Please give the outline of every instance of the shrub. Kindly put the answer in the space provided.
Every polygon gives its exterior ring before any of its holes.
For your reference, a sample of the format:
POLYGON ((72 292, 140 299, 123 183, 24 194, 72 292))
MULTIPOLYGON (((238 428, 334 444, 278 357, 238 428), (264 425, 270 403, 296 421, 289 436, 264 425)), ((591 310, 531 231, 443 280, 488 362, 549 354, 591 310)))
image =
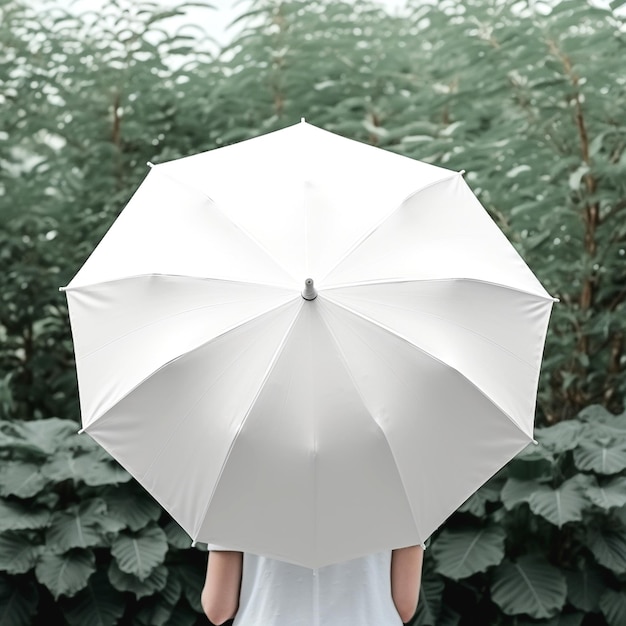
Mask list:
POLYGON ((117 624, 119 619, 132 617, 137 626, 157 626, 165 624, 194 624, 201 610, 199 601, 206 560, 202 549, 191 548, 191 542, 180 528, 142 488, 87 435, 78 435, 74 421, 51 418, 26 422, 0 422, 0 457, 4 471, 0 475, 0 613, 3 626, 23 626, 30 624, 61 622, 80 626, 117 624))
POLYGON ((579 626, 583 624, 622 626, 626 621, 626 449, 626 413, 615 416, 596 404, 585 409, 574 419, 536 430, 537 445, 531 445, 473 495, 433 537, 427 555, 421 603, 414 625, 470 624, 563 625, 579 626))

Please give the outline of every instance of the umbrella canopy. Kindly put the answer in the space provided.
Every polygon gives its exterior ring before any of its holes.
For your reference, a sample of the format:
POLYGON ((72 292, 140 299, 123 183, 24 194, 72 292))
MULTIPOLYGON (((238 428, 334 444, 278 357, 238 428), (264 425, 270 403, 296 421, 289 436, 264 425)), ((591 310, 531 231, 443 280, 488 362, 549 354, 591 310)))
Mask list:
POLYGON ((533 439, 533 422, 542 351, 553 301, 458 173, 341 137, 304 122, 233 145, 153 166, 117 220, 66 289, 74 342, 83 428, 141 483, 194 540, 222 545, 311 567, 422 542, 467 498, 533 439))

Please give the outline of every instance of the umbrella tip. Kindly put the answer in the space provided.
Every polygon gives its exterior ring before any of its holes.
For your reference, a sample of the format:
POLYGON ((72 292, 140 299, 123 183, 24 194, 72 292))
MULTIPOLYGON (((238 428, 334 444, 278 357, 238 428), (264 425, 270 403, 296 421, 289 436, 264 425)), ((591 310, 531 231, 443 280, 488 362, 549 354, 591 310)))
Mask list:
POLYGON ((301 118, 300 122, 303 123, 307 122, 306 121, 304 117, 301 117, 301 118))
POLYGON ((302 293, 302 297, 306 300, 310 301, 315 299, 318 296, 317 291, 314 286, 314 280, 311 278, 307 278, 305 281, 305 287, 302 293))

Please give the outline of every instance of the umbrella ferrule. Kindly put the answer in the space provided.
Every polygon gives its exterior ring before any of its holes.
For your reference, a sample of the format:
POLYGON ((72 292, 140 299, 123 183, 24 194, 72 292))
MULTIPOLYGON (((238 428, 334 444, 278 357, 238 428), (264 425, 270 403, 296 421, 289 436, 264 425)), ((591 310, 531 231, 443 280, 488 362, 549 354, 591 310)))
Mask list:
POLYGON ((302 293, 302 297, 306 300, 313 300, 318 296, 317 291, 314 286, 314 282, 312 278, 307 278, 305 281, 305 287, 302 293))

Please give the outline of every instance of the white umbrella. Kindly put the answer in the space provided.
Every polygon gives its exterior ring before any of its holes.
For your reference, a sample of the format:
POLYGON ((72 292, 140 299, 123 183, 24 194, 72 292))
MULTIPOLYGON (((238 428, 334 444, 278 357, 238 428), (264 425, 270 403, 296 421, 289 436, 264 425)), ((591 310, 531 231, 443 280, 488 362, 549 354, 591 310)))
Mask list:
POLYGON ((127 469, 194 539, 312 567, 422 542, 472 493, 532 440, 537 384, 552 299, 485 211, 460 174, 341 137, 303 122, 238 144, 153 166, 125 209, 66 289, 75 347, 83 429, 127 469))

